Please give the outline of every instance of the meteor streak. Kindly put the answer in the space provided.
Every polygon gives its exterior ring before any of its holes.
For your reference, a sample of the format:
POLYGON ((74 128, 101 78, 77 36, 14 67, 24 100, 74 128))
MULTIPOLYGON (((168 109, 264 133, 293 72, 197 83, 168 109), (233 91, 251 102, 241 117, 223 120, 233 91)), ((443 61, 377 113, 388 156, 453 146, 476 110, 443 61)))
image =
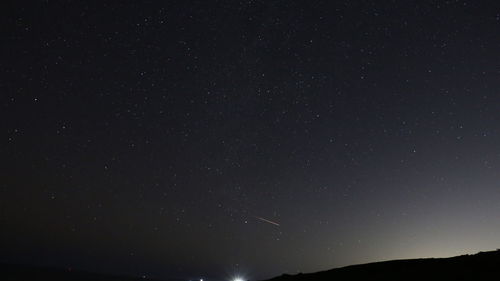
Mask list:
POLYGON ((256 219, 272 224, 279 227, 280 225, 279 223, 275 222, 272 221, 261 217, 255 216, 256 219))

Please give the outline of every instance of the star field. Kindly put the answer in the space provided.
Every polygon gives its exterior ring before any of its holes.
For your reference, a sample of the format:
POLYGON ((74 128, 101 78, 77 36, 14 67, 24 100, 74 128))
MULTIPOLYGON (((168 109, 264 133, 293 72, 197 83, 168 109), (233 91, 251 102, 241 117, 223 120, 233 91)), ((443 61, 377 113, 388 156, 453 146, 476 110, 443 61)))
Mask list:
POLYGON ((175 277, 222 281, 237 275, 254 280, 289 273, 318 271, 356 263, 399 258, 438 257, 499 248, 500 116, 499 106, 500 6, 496 1, 42 1, 3 4, 0 78, 0 262, 80 268, 85 270, 161 278, 175 277))

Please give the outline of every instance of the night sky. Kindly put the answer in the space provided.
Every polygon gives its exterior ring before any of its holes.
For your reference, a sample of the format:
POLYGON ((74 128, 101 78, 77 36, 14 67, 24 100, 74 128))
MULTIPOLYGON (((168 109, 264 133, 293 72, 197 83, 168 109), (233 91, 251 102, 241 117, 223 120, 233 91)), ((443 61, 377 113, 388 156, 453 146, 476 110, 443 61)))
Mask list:
POLYGON ((0 16, 0 262, 74 268, 92 271, 163 278, 173 277, 227 280, 237 275, 254 280, 287 273, 310 272, 357 263, 400 258, 440 257, 500 248, 500 2, 491 1, 224 1, 3 1, 0 16))

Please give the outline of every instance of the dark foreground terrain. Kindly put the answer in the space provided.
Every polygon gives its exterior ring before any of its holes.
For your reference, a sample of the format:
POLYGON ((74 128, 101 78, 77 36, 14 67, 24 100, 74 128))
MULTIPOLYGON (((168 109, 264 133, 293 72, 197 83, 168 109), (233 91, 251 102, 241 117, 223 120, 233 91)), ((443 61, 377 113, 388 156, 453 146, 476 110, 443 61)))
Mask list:
MULTIPOLYGON (((87 272, 66 270, 51 268, 32 267, 30 266, 12 265, 0 264, 0 281, 139 281, 137 280, 146 281, 153 281, 153 279, 149 279, 138 277, 128 277, 91 273, 87 272)), ((186 281, 179 279, 171 279, 165 281, 186 281)))
MULTIPOLYGON (((284 275, 267 280, 270 281, 338 281, 391 280, 419 280, 423 281, 432 280, 500 280, 500 250, 495 251, 483 252, 473 255, 467 255, 448 258, 434 258, 388 261, 350 266, 314 273, 291 275, 284 275)), ((97 274, 84 272, 13 265, 0 265, 0 280, 5 281, 116 281, 152 280, 148 279, 97 274)), ((216 281, 231 281, 229 280, 212 280, 216 281)), ((183 281, 181 280, 168 280, 172 281, 183 281)))
POLYGON ((419 280, 423 281, 432 280, 500 280, 500 250, 495 251, 483 252, 473 255, 467 255, 448 258, 435 258, 402 260, 398 260, 349 266, 315 273, 291 275, 284 275, 268 280, 277 281, 307 281, 311 280, 320 281, 326 280, 333 281, 344 281, 348 280, 352 281, 377 280, 396 280, 400 281, 409 280, 419 280))

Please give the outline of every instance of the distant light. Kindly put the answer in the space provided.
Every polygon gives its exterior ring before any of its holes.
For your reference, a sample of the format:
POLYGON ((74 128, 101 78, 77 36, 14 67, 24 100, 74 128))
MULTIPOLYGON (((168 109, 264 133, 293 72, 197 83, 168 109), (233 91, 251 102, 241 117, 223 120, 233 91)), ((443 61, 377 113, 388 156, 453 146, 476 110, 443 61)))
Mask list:
POLYGON ((205 281, 202 279, 200 279, 200 281, 205 281))
POLYGON ((239 277, 237 277, 232 280, 233 281, 244 281, 243 278, 239 277))

